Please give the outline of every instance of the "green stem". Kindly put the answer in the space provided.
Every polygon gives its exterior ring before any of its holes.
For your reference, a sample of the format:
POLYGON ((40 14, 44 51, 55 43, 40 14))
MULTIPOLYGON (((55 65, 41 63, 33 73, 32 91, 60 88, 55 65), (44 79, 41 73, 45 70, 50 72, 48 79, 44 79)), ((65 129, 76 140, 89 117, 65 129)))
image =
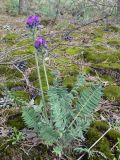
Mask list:
POLYGON ((39 68, 39 65, 37 53, 35 51, 35 58, 36 62, 37 72, 39 81, 40 91, 41 89, 43 104, 45 101, 43 91, 42 85, 41 76, 39 68))
POLYGON ((47 73, 45 63, 44 58, 43 57, 43 64, 45 76, 46 81, 48 89, 49 91, 49 85, 47 73))

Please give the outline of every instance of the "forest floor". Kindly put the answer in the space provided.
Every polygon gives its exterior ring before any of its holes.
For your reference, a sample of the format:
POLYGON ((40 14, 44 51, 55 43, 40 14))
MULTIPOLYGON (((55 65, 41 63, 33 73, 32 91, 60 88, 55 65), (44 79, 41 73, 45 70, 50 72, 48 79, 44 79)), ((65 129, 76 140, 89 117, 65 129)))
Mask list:
MULTIPOLYGON (((78 74, 82 73, 86 74, 86 80, 92 82, 102 82, 104 89, 104 94, 98 109, 96 112, 96 122, 90 128, 86 137, 88 141, 88 147, 97 139, 89 139, 90 135, 98 137, 109 128, 109 124, 113 125, 111 131, 105 136, 103 141, 95 148, 102 152, 107 156, 109 160, 117 159, 119 157, 119 153, 115 147, 113 147, 117 142, 117 138, 120 138, 120 27, 117 25, 110 25, 112 24, 105 25, 100 22, 87 25, 83 27, 79 26, 79 27, 67 21, 62 20, 58 21, 53 24, 50 21, 42 19, 40 32, 37 34, 42 36, 46 39, 49 50, 49 57, 46 61, 48 72, 49 84, 52 85, 53 79, 52 70, 59 70, 64 86, 71 90, 78 74), (103 144, 104 142, 108 143, 108 149, 104 150, 103 144)), ((55 155, 48 150, 47 147, 42 145, 42 143, 35 133, 27 128, 21 118, 20 107, 10 108, 12 102, 11 102, 6 94, 8 90, 14 92, 14 94, 25 101, 29 102, 31 98, 34 98, 36 105, 40 99, 39 94, 37 89, 39 85, 37 77, 34 56, 34 48, 33 43, 30 39, 25 24, 26 17, 13 17, 6 15, 0 15, 0 89, 0 109, 1 107, 0 116, 0 154, 1 160, 5 160, 34 159, 47 159, 56 160, 55 155), (10 137, 14 127, 26 135, 26 139, 19 143, 11 146, 10 143, 10 137), (7 88, 6 93, 2 88, 7 88)), ((68 158, 63 156, 63 159, 70 160, 75 159, 76 155, 72 154, 68 158)), ((47 90, 44 80, 46 80, 42 74, 44 91, 47 90)), ((99 160, 99 158, 94 157, 90 160, 99 160)))

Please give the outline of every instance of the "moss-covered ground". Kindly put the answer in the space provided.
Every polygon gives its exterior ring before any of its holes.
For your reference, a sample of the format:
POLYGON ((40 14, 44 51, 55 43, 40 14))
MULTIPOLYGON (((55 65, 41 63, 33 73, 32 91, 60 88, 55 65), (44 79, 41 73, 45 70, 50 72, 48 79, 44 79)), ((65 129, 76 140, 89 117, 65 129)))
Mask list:
MULTIPOLYGON (((84 73, 92 76, 96 78, 103 82, 107 82, 108 85, 105 86, 103 98, 107 100, 120 102, 120 82, 120 73, 120 28, 112 25, 107 26, 107 31, 104 25, 95 27, 93 26, 84 28, 82 31, 80 30, 75 31, 70 34, 71 40, 66 40, 64 36, 61 33, 57 34, 53 34, 60 31, 67 25, 69 29, 73 29, 75 27, 72 25, 66 24, 68 22, 57 23, 50 32, 49 24, 45 27, 40 34, 44 34, 51 33, 51 35, 45 36, 48 46, 51 51, 49 55, 49 59, 46 62, 49 84, 52 85, 54 77, 52 72, 55 70, 59 70, 62 78, 63 84, 65 86, 70 90, 76 80, 76 76, 80 73, 84 73)), ((25 101, 29 101, 31 98, 29 87, 27 84, 25 77, 26 76, 30 83, 33 88, 36 89, 39 87, 38 78, 36 73, 36 69, 34 55, 35 50, 33 46, 33 42, 27 34, 26 36, 26 31, 21 23, 23 23, 24 19, 19 23, 15 25, 22 28, 18 32, 13 30, 7 31, 1 29, 0 34, 1 41, 0 42, 0 55, 1 59, 0 68, 0 87, 7 87, 7 89, 13 91, 17 96, 21 98, 25 101), (26 67, 25 72, 18 70, 16 66, 15 67, 16 62, 20 62, 25 61, 26 67)), ((120 137, 120 132, 112 130, 95 146, 95 149, 103 153, 107 156, 109 160, 113 160, 114 157, 118 158, 118 152, 114 151, 111 151, 111 147, 117 143, 117 138, 120 137)), ((87 143, 89 148, 108 128, 108 124, 98 121, 89 129, 86 138, 87 143)), ((11 119, 8 125, 16 128, 21 129, 24 125, 20 118, 16 119, 11 119)), ((43 68, 40 69, 43 81, 43 88, 45 92, 47 89, 46 87, 45 76, 43 72, 43 68)), ((40 160, 45 159, 44 155, 48 156, 48 152, 46 148, 45 155, 43 152, 41 158, 39 154, 36 155, 40 160)), ((14 149, 14 147, 9 150, 9 153, 6 148, 8 159, 9 159, 14 149)), ((37 95, 35 102, 38 103, 41 98, 37 95)), ((94 157, 90 160, 103 160, 94 157)), ((2 21, 3 25, 6 22, 2 21)), ((39 151, 39 146, 36 151, 39 151)), ((18 152, 16 148, 17 154, 18 152)))

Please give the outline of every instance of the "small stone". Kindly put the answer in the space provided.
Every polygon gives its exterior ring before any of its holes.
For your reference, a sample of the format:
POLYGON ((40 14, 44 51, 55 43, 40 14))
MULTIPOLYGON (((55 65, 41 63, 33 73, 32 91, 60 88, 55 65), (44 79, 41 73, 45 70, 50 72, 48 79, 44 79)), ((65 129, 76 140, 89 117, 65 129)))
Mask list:
POLYGON ((35 145, 38 141, 39 142, 40 139, 36 137, 35 138, 34 137, 32 141, 35 145))
POLYGON ((29 139, 33 138, 37 136, 36 133, 30 133, 28 134, 27 135, 28 140, 29 139))

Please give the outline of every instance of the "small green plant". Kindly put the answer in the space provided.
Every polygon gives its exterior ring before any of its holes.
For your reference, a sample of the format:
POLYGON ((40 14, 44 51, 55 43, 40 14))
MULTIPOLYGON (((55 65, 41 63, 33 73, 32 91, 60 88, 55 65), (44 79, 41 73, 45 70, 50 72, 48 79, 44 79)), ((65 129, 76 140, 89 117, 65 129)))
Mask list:
POLYGON ((20 141, 25 139, 25 137, 23 133, 19 131, 14 127, 13 129, 13 133, 11 138, 12 144, 13 145, 17 144, 19 141, 20 143, 20 141))
POLYGON ((33 128, 35 131, 44 142, 45 144, 49 145, 53 145, 53 152, 60 156, 63 154, 63 149, 70 145, 73 140, 78 138, 82 140, 84 140, 84 136, 83 134, 87 129, 90 125, 93 119, 93 112, 94 114, 96 108, 100 101, 102 93, 102 89, 101 85, 97 84, 93 84, 87 87, 86 84, 85 77, 86 76, 83 75, 79 76, 71 92, 67 92, 67 88, 65 88, 58 83, 58 79, 55 80, 54 85, 55 86, 51 86, 47 93, 48 99, 48 100, 45 104, 41 101, 40 105, 34 105, 33 101, 25 107, 23 109, 22 117, 29 128, 33 128))

